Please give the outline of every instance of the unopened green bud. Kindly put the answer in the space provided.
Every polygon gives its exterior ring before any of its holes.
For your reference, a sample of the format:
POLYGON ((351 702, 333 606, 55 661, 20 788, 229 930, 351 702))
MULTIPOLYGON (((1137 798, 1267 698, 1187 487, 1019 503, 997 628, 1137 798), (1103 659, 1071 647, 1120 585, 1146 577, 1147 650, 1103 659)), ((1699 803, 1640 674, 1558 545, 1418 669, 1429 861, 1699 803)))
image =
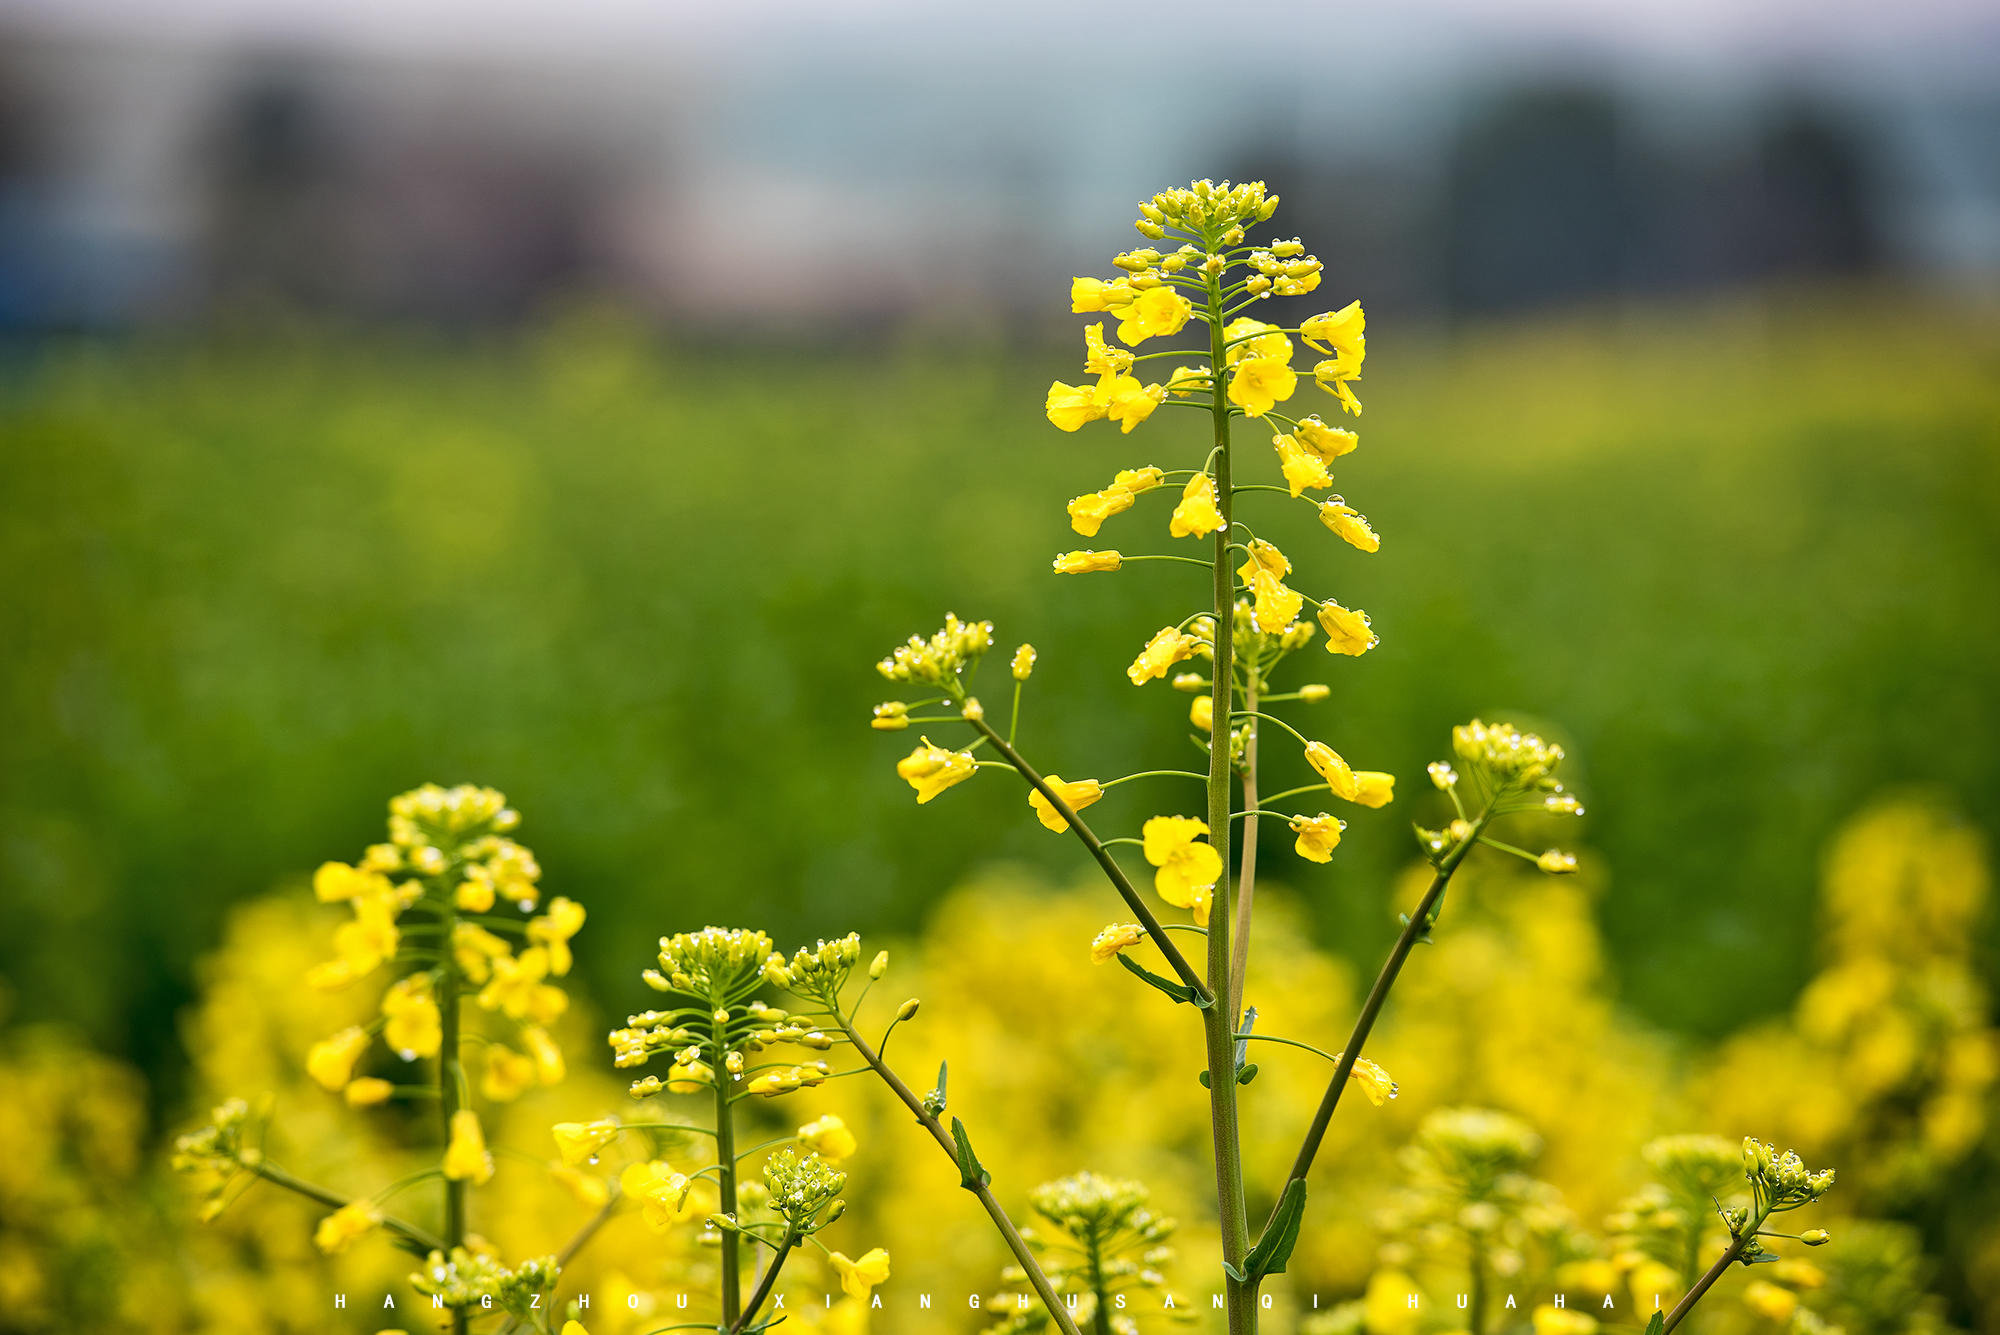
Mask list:
POLYGON ((1798 1240, 1805 1245, 1815 1247, 1824 1245, 1830 1241, 1830 1235, 1826 1229, 1813 1229, 1801 1234, 1798 1240))
POLYGON ((906 1021, 911 1019, 917 1014, 920 1003, 918 998, 909 998, 898 1008, 897 1017, 898 1021, 906 1021))
POLYGON ((888 952, 884 949, 875 956, 869 968, 869 975, 871 979, 880 979, 887 971, 889 960, 888 952))

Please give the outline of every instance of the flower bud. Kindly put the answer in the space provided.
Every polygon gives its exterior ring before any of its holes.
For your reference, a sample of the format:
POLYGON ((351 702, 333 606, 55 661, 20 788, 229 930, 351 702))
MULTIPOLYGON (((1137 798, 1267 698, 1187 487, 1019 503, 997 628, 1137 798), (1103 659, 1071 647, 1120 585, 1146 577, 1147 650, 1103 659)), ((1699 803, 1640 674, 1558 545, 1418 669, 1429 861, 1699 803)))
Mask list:
POLYGON ((1538 868, 1547 874, 1569 874, 1576 872, 1577 864, 1574 855, 1554 849, 1548 849, 1536 859, 1538 868))
POLYGON ((1171 685, 1174 690, 1189 693, 1205 691, 1209 684, 1207 678, 1198 673, 1179 673, 1172 678, 1171 685))
POLYGON ((1314 683, 1301 686, 1298 692, 1301 701, 1305 703, 1317 703, 1325 701, 1330 695, 1330 687, 1325 684, 1314 683))
POLYGON ((884 949, 878 953, 871 962, 868 970, 870 979, 880 979, 887 971, 889 960, 889 953, 884 949))
POLYGON ((1830 1241, 1830 1235, 1826 1229, 1812 1229, 1800 1234, 1799 1241, 1805 1245, 1815 1247, 1824 1245, 1830 1241))
POLYGON ((902 701, 887 701, 875 707, 870 726, 877 730, 901 730, 909 727, 908 706, 902 701))
POLYGON ((913 1018, 917 1014, 920 1003, 918 998, 910 998, 899 1007, 896 1018, 900 1021, 906 1021, 913 1018))
POLYGON ((1016 651, 1011 662, 1012 677, 1018 682, 1028 680, 1036 663, 1037 653, 1032 645, 1023 643, 1016 651))

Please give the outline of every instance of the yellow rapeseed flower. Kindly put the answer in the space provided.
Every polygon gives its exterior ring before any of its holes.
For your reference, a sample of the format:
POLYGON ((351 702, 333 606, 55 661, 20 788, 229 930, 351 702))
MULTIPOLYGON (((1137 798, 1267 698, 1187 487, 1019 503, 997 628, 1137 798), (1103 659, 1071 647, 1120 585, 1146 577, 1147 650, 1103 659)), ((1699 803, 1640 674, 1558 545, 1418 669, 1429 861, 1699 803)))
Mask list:
POLYGON ((843 1288, 848 1295, 865 1303, 870 1296, 874 1287, 886 1281, 890 1273, 890 1258, 886 1250, 877 1246, 856 1259, 851 1260, 839 1251, 830 1252, 829 1256, 840 1275, 843 1288))
POLYGON ((1588 1313, 1551 1304, 1542 1304, 1535 1309, 1531 1318, 1532 1335, 1594 1335, 1598 1328, 1598 1321, 1588 1313))
POLYGON ((1292 572, 1292 563, 1274 544, 1262 539, 1252 539, 1246 550, 1246 559, 1237 572, 1240 578, 1247 583, 1253 580, 1258 573, 1266 572, 1280 579, 1292 572))
POLYGON ((477 1113, 469 1109, 460 1109, 452 1114, 450 1138, 442 1163, 442 1171, 446 1178, 455 1181, 468 1181, 478 1186, 490 1180, 494 1171, 493 1157, 487 1149, 477 1113))
POLYGON ((1362 406, 1352 391, 1348 381, 1359 378, 1357 374, 1349 374, 1339 360, 1329 360, 1317 364, 1313 372, 1314 378, 1319 387, 1337 398, 1345 412, 1358 416, 1362 413, 1362 406))
POLYGON ((1225 365, 1233 367, 1246 358, 1266 358, 1289 364, 1293 351, 1291 342, 1280 327, 1247 317, 1241 317, 1226 324, 1224 331, 1225 344, 1234 344, 1225 350, 1225 365))
POLYGON ((569 1122, 557 1124, 552 1128, 552 1134, 563 1162, 567 1166, 576 1168, 594 1160, 601 1149, 617 1138, 621 1129, 617 1118, 606 1118, 588 1123, 569 1122))
POLYGON ((1145 932, 1142 926, 1136 923, 1114 923, 1103 928, 1093 940, 1090 951, 1093 962, 1104 963, 1145 939, 1145 932))
POLYGON ((1087 423, 1105 418, 1109 409, 1108 396, 1101 391, 1099 386, 1070 385, 1060 380, 1052 382, 1046 398, 1045 412, 1049 421, 1064 431, 1074 432, 1087 423))
POLYGON ((1073 313, 1120 312, 1137 296, 1128 279, 1122 278, 1107 281, 1089 277, 1072 278, 1071 296, 1073 313))
POLYGON ((536 1083, 537 1073, 535 1060, 496 1041, 486 1045, 480 1091, 483 1097, 495 1102, 511 1102, 536 1083))
POLYGON ((1122 488, 1135 495, 1158 487, 1162 484, 1164 477, 1163 469, 1149 465, 1138 469, 1120 470, 1115 476, 1111 485, 1122 488))
POLYGON ((534 1007, 538 994, 549 971, 549 953, 544 947, 533 947, 524 950, 516 957, 495 959, 492 963, 492 976, 477 995, 478 1004, 488 1010, 498 1010, 517 1020, 527 1015, 534 1007))
POLYGON ((1107 374, 1118 375, 1129 371, 1134 363, 1134 356, 1130 351, 1108 347, 1103 336, 1104 324, 1099 322, 1086 326, 1084 333, 1086 349, 1085 371, 1091 374, 1102 375, 1107 374))
MULTIPOLYGON (((1104 790, 1098 780, 1063 781, 1059 775, 1046 775, 1046 781, 1061 797, 1073 812, 1078 812, 1101 799, 1104 790)), ((1060 833, 1069 830, 1068 822, 1043 795, 1040 790, 1030 786, 1028 800, 1038 819, 1045 828, 1060 833)))
POLYGON ((529 1025, 521 1027, 520 1036, 534 1062, 537 1080, 544 1085, 552 1085, 562 1081, 566 1073, 566 1065, 560 1048, 540 1025, 529 1025))
POLYGON ((441 1019, 433 993, 433 983, 429 975, 414 975, 399 980, 388 989, 381 1002, 381 1012, 386 1020, 383 1036, 388 1046, 407 1059, 437 1056, 442 1042, 441 1019))
POLYGON ((319 1223, 314 1234, 314 1244, 323 1254, 334 1255, 343 1252, 355 1241, 380 1225, 383 1216, 368 1200, 355 1200, 324 1217, 319 1223))
POLYGON ((387 1101, 394 1093, 394 1085, 386 1079, 367 1077, 350 1081, 343 1091, 343 1097, 350 1108, 360 1108, 378 1105, 387 1101))
POLYGON ((858 1150, 858 1142, 854 1134, 838 1116, 827 1114, 797 1129, 797 1135, 804 1145, 825 1160, 836 1162, 850 1158, 858 1150))
POLYGON ((314 874, 313 885, 315 896, 321 903, 340 903, 387 893, 391 889, 386 878, 375 872, 357 868, 341 862, 330 861, 321 865, 314 874))
POLYGON ((1330 530, 1354 547, 1372 553, 1379 550, 1379 539, 1365 518, 1345 503, 1343 498, 1333 497, 1321 503, 1319 510, 1320 521, 1330 530))
POLYGON ((1252 577, 1251 586, 1254 598, 1253 619, 1257 629, 1267 634, 1279 634, 1296 620, 1303 605, 1302 595, 1284 584, 1267 570, 1260 570, 1252 577))
MULTIPOLYGON (((1381 1066, 1365 1058, 1356 1058, 1350 1072, 1350 1079, 1360 1085, 1372 1104, 1379 1107, 1398 1096, 1398 1085, 1381 1066)), ((1336 1053, 1333 1058, 1337 1063, 1345 1053, 1336 1053)))
POLYGON ((1310 415, 1296 422, 1294 433, 1299 442, 1323 460, 1329 463, 1354 450, 1358 444, 1358 436, 1352 431, 1327 425, 1316 415, 1310 415))
POLYGON ((1353 771, 1356 793, 1350 800, 1367 807, 1378 808, 1388 804, 1393 798, 1394 776, 1386 772, 1368 771, 1353 771))
POLYGON ((1082 536, 1095 537, 1106 518, 1131 508, 1135 499, 1131 490, 1114 485, 1100 491, 1076 497, 1068 505, 1067 510, 1073 530, 1082 536))
POLYGON ((665 1161, 654 1160, 630 1165, 620 1174, 620 1183, 626 1195, 640 1201, 642 1220, 656 1232, 665 1232, 691 1212, 691 1179, 673 1170, 665 1161))
POLYGON ((1326 813, 1311 817, 1300 816, 1291 818, 1290 827, 1297 835, 1295 850, 1301 858, 1320 863, 1328 863, 1331 859, 1332 851, 1340 842, 1343 825, 1339 820, 1326 813))
POLYGON ((918 805, 924 804, 951 787, 971 777, 976 771, 976 762, 969 753, 949 750, 930 744, 927 737, 921 739, 919 746, 897 764, 897 772, 916 792, 918 805))
POLYGON ((1204 694, 1196 697, 1191 703, 1189 718, 1192 725, 1205 732, 1213 732, 1213 695, 1204 694))
POLYGON ((1061 554, 1054 558, 1054 572, 1060 574, 1116 572, 1120 567, 1122 562, 1122 554, 1115 550, 1100 552, 1088 550, 1080 550, 1061 554))
POLYGON ((370 1036, 366 1030, 356 1026, 350 1026, 313 1045, 307 1055, 305 1064, 308 1075, 329 1092, 340 1092, 351 1080, 353 1067, 370 1044, 370 1036))
POLYGON ((1324 460, 1306 448, 1291 434, 1278 434, 1272 439, 1280 464, 1282 473, 1293 497, 1297 497, 1307 490, 1319 490, 1331 486, 1332 479, 1324 460))
POLYGON ((1364 613, 1350 610, 1328 600, 1321 605, 1317 620, 1327 636, 1326 647, 1329 653, 1359 656, 1375 646, 1378 642, 1364 613))
POLYGON ((1227 397, 1251 416, 1262 417, 1278 403, 1289 399, 1296 390, 1297 374, 1288 365, 1274 358, 1252 357, 1238 363, 1230 380, 1227 397))
POLYGON ((1155 887, 1166 902, 1192 911, 1196 925, 1207 925, 1213 887, 1224 871, 1221 856, 1212 845, 1201 841, 1210 831, 1206 822, 1182 816, 1162 816, 1149 819, 1141 829, 1144 858, 1156 868, 1155 887))
POLYGON ((1106 401, 1106 416, 1119 424, 1122 433, 1129 434, 1136 425, 1148 418, 1164 399, 1166 390, 1158 384, 1145 385, 1130 375, 1105 376, 1099 388, 1106 401))
POLYGON ((1203 537, 1221 528, 1224 522, 1218 508, 1214 481, 1208 474, 1204 472, 1198 474, 1185 485, 1182 499, 1172 513, 1170 520, 1170 534, 1175 537, 1195 536, 1203 537))
POLYGON ((1324 313, 1309 318, 1302 323, 1300 331, 1305 341, 1319 351, 1333 354, 1337 357, 1351 359, 1357 368, 1365 355, 1365 314, 1358 300, 1337 311, 1324 313))
POLYGON ((1164 677, 1173 665, 1194 656, 1200 647, 1201 641, 1173 627, 1167 627, 1155 634, 1127 670, 1128 679, 1135 685, 1141 685, 1150 680, 1164 677))
POLYGON ((1304 754, 1308 763, 1327 783, 1333 793, 1346 801, 1357 801, 1360 787, 1351 768, 1339 754, 1323 743, 1315 741, 1306 745, 1304 754))
POLYGON ((490 977, 492 960, 509 956, 512 950, 505 940, 477 924, 461 921, 454 924, 451 940, 454 961, 467 980, 473 983, 483 983, 490 977))
POLYGON ((557 896, 549 902, 546 913, 530 920, 525 929, 527 939, 547 948, 550 973, 557 976, 566 975, 572 966, 573 958, 568 942, 584 924, 586 913, 582 906, 565 897, 557 896))
POLYGON ((1793 1291, 1758 1278, 1745 1286, 1741 1295, 1744 1305, 1759 1316, 1776 1323, 1788 1323, 1798 1308, 1798 1296, 1793 1291))
POLYGON ((1193 308, 1187 300, 1171 287, 1162 286, 1139 293, 1121 312, 1111 312, 1122 316, 1117 336, 1129 346, 1135 346, 1149 337, 1170 336, 1179 333, 1193 314, 1193 308))

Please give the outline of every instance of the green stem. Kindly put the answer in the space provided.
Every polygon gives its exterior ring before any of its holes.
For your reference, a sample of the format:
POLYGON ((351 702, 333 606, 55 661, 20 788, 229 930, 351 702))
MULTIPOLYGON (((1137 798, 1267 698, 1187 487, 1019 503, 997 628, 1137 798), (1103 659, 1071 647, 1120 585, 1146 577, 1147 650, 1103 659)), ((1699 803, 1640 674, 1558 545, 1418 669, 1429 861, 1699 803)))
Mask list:
POLYGON ((1475 1240, 1471 1249, 1469 1312, 1468 1327, 1469 1335, 1485 1335, 1485 1267, 1483 1247, 1475 1240))
MULTIPOLYGON (((246 1170, 256 1177, 336 1210, 353 1203, 350 1199, 299 1178, 267 1161, 261 1161, 254 1165, 245 1165, 246 1170)), ((419 1256, 427 1256, 430 1252, 447 1250, 445 1240, 417 1226, 392 1216, 383 1215, 381 1225, 383 1229, 397 1236, 406 1249, 419 1256)))
MULTIPOLYGON (((968 1185, 1043 1302, 1052 1319, 1064 1335, 1081 1335, 1034 1253, 986 1183, 968 1185)), ((866 1065, 890 1088, 956 1167, 959 1163, 956 1142, 935 1116, 925 1109, 922 1101, 855 1029, 849 1017, 836 1009, 832 1015, 866 1065)))
POLYGON ((1037 770, 1033 767, 983 719, 972 719, 972 724, 1051 806, 1088 849, 1181 981, 1205 999, 1211 994, 1180 951, 1169 940, 1163 927, 1104 844, 1037 770))
POLYGON ((1768 1210, 1750 1221, 1744 1229, 1733 1238, 1728 1248, 1667 1315, 1663 1324, 1662 1335, 1669 1335, 1731 1265, 1735 1263, 1769 1214, 1768 1210))
MULTIPOLYGON (((1257 846, 1256 831, 1259 806, 1257 786, 1258 760, 1258 730, 1254 722, 1246 729, 1241 774, 1242 800, 1240 814, 1243 818, 1238 886, 1233 929, 1235 933, 1231 970, 1232 985, 1231 1016, 1242 1015, 1254 893, 1257 846)), ((1243 689, 1245 709, 1254 714, 1258 703, 1258 674, 1253 670, 1248 675, 1243 689)))
POLYGON ((1362 1049, 1411 950, 1423 935, 1456 869, 1474 844, 1490 813, 1482 813, 1471 836, 1459 843, 1441 862, 1427 890, 1410 915, 1373 984, 1295 1160, 1289 1179, 1303 1180, 1309 1172, 1338 1103, 1362 1049))
POLYGON ((1092 1290, 1094 1296, 1093 1327, 1094 1335, 1114 1335, 1110 1309, 1110 1297, 1105 1278, 1102 1256, 1103 1241, 1093 1235, 1090 1250, 1090 1266, 1092 1290))
MULTIPOLYGON (((1238 1023, 1235 1001, 1239 988, 1232 981, 1230 848, 1232 843, 1230 754, 1227 739, 1233 644, 1234 576, 1228 557, 1233 518, 1230 418, 1222 371, 1226 364, 1219 284, 1211 276, 1206 283, 1212 365, 1216 370, 1211 395, 1214 484, 1222 525, 1213 535, 1213 680, 1224 695, 1222 715, 1212 736, 1207 792, 1208 826, 1223 867, 1209 921, 1207 991, 1218 1000, 1202 1011, 1209 1085, 1212 1136, 1223 1261, 1239 1272, 1250 1247, 1241 1157, 1234 1038, 1238 1023)), ((1256 1284, 1236 1281, 1226 1269, 1224 1278, 1229 1335, 1253 1335, 1257 1325, 1256 1284)))
MULTIPOLYGON (((447 949, 435 976, 441 1035, 439 1054, 439 1103, 445 1143, 450 1144, 455 1114, 461 1109, 465 1083, 461 1055, 460 979, 455 959, 447 949)), ((465 1243, 467 1181, 448 1177, 444 1179, 445 1211, 443 1249, 448 1260, 451 1252, 465 1243)), ((446 885, 440 897, 442 940, 450 943, 459 916, 451 888, 446 885)), ((465 1335, 469 1325, 465 1308, 453 1308, 451 1322, 452 1335, 465 1335)))
MULTIPOLYGON (((785 1233, 757 1287, 744 1307, 741 1315, 730 1323, 731 1332, 739 1332, 750 1323, 769 1295, 791 1251, 798 1241, 795 1231, 788 1228, 785 1233)), ((732 1235, 725 1245, 733 1248, 736 1244, 732 1235)))
MULTIPOLYGON (((719 1212, 734 1218, 738 1212, 736 1159, 732 1101, 729 1088, 731 1080, 722 1039, 719 1032, 712 1046, 716 1123, 715 1136, 718 1172, 719 1212)), ((721 1312, 723 1323, 733 1329, 738 1325, 741 1309, 740 1242, 735 1232, 725 1231, 721 1241, 721 1312)), ((716 997, 712 1008, 721 1009, 725 1002, 716 997)))

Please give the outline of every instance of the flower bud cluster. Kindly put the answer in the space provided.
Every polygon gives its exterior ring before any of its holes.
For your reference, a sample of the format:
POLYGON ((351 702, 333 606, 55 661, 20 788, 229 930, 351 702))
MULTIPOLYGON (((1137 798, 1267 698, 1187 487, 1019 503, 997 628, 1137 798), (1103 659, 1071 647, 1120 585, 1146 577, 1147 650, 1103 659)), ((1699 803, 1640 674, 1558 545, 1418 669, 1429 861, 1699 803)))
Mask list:
POLYGON ((836 1199, 847 1183, 847 1174, 836 1169, 818 1153, 797 1154, 791 1149, 785 1148, 772 1153, 763 1166, 768 1208, 784 1221, 790 1231, 800 1236, 809 1235, 838 1217, 842 1203, 836 1199))
POLYGON ((821 939, 812 948, 801 947, 782 969, 783 977, 773 980, 795 993, 831 1006, 835 1005, 851 974, 859 962, 861 951, 858 933, 849 934, 831 941, 821 939))
POLYGON ((1564 756, 1563 748, 1507 723, 1487 725, 1477 719, 1453 729, 1453 748, 1456 755, 1493 795, 1534 790, 1560 794, 1561 786, 1553 776, 1564 756))
POLYGON ((1793 1210, 1816 1202, 1832 1187, 1835 1177, 1834 1170, 1809 1171, 1795 1151, 1777 1152, 1775 1148, 1753 1138, 1745 1138, 1742 1149, 1744 1170, 1759 1205, 1773 1212, 1793 1210))
POLYGON ((420 1293, 441 1298, 448 1309, 491 1306, 526 1319, 536 1310, 536 1298, 553 1290, 560 1273, 554 1256, 536 1257, 511 1270, 492 1256, 455 1246, 448 1257, 438 1251, 431 1252, 422 1269, 410 1276, 410 1283, 420 1293))
POLYGON ((877 664, 878 671, 888 680, 934 686, 956 691, 962 675, 993 645, 993 627, 991 622, 964 623, 948 612, 944 626, 927 640, 914 636, 877 664))

